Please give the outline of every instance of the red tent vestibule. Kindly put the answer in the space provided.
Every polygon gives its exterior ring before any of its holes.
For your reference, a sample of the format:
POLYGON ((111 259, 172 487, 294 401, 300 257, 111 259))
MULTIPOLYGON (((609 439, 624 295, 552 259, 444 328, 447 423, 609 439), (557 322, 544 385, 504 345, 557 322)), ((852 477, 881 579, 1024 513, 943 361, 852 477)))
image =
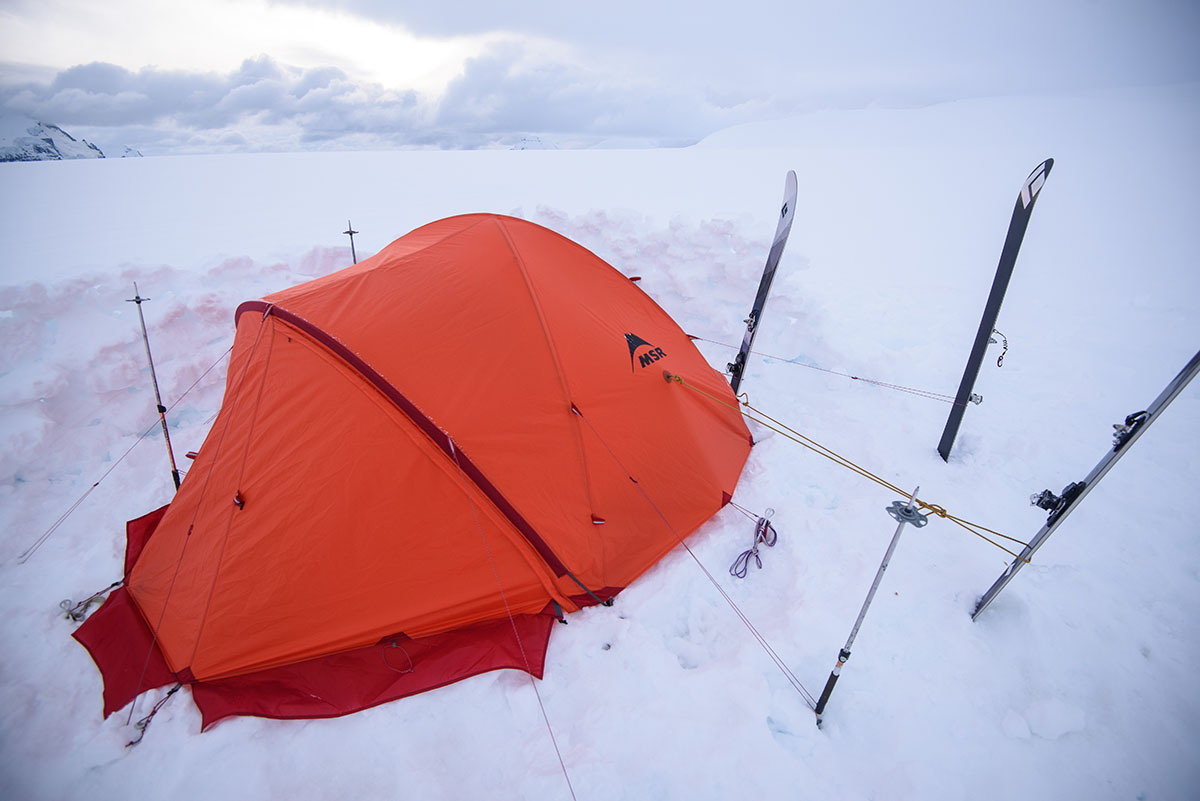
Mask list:
POLYGON ((189 683, 206 725, 231 714, 300 719, 341 715, 498 668, 518 668, 540 677, 554 616, 612 598, 728 502, 753 443, 728 385, 665 312, 630 280, 583 247, 547 229, 519 219, 483 214, 452 217, 418 228, 360 264, 240 306, 222 408, 172 503, 128 525, 124 583, 75 633, 104 674, 104 715, 126 706, 139 692, 177 682, 189 683), (664 380, 665 369, 724 403, 664 380))

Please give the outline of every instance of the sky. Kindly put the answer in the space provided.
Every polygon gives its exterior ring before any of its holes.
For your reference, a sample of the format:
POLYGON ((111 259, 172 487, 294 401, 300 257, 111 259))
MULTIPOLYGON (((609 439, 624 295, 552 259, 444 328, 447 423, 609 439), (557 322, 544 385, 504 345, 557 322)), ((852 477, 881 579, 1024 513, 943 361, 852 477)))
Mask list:
POLYGON ((589 4, 534 0, 514 5, 475 0, 446 4, 376 0, 110 0, 7 0, 0 9, 0 112, 57 124, 111 151, 131 146, 146 154, 418 147, 463 148, 510 146, 532 137, 557 146, 685 146, 732 125, 832 108, 909 107, 974 97, 1079 92, 1106 88, 1200 81, 1200 6, 1190 0, 1080 0, 968 3, 946 0, 830 2, 747 0, 732 4, 619 0, 589 4))

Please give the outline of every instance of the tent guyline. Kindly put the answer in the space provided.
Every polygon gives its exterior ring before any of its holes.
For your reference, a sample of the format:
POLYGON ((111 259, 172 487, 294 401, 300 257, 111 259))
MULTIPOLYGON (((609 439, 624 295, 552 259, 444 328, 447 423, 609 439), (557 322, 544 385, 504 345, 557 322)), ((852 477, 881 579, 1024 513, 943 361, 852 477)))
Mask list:
POLYGON ((143 739, 147 729, 156 715, 161 709, 182 686, 182 684, 177 683, 160 699, 158 700, 147 715, 137 721, 134 725, 138 732, 136 738, 126 743, 125 747, 128 748, 138 745, 143 739))
MULTIPOLYGON (((789 427, 749 404, 748 396, 744 393, 738 397, 744 416, 822 456, 903 497, 909 497, 903 491, 891 483, 789 427)), ((921 509, 929 510, 927 516, 934 515, 946 519, 1019 560, 1022 556, 990 538, 987 534, 1027 547, 1023 541, 949 514, 944 507, 917 499, 912 499, 921 509)), ((668 382, 678 384, 729 408, 734 408, 725 401, 691 384, 681 377, 664 370, 664 377, 668 382)))
MULTIPOLYGON (((954 396, 916 388, 903 386, 848 373, 840 372, 801 361, 759 352, 758 356, 775 360, 788 364, 804 367, 815 370, 881 387, 915 395, 924 398, 948 403, 954 405, 955 401, 954 396)), ((738 346, 703 337, 688 334, 692 340, 705 342, 727 348, 737 350, 738 346)), ((978 403, 982 401, 981 396, 972 396, 971 402, 978 403)))
MULTIPOLYGON (((662 512, 660 508, 646 492, 583 413, 577 408, 573 408, 574 413, 582 420, 615 462, 637 489, 639 493, 671 532, 739 619, 792 686, 811 709, 815 709, 816 699, 799 680, 769 642, 721 585, 662 512)), ((740 506, 737 510, 746 513, 740 506)))
MULTIPOLYGON (((453 438, 449 438, 449 442, 452 458, 457 469, 460 486, 471 511, 472 517, 488 560, 493 577, 503 602, 506 614, 521 656, 527 678, 538 702, 544 723, 572 799, 577 799, 564 758, 559 747, 549 716, 533 675, 533 670, 517 624, 493 554, 479 516, 479 511, 469 493, 468 480, 458 456, 458 450, 455 446, 453 438)), ((611 606, 611 599, 607 605, 611 606)))
POLYGON ((122 582, 119 580, 112 583, 107 587, 94 593, 81 601, 75 602, 68 598, 60 602, 60 608, 64 613, 64 618, 78 623, 85 619, 90 608, 94 604, 102 604, 108 593, 120 586, 122 582))
POLYGON ((752 521, 756 521, 761 517, 766 516, 754 513, 753 511, 731 500, 728 504, 748 519, 752 521))
MULTIPOLYGON (((130 454, 136 447, 160 426, 160 422, 157 418, 137 439, 76 501, 25 551, 17 557, 17 564, 24 564, 57 530, 78 508, 86 499, 130 454)), ((199 384, 232 350, 232 345, 215 361, 168 407, 160 414, 170 413, 199 384)))

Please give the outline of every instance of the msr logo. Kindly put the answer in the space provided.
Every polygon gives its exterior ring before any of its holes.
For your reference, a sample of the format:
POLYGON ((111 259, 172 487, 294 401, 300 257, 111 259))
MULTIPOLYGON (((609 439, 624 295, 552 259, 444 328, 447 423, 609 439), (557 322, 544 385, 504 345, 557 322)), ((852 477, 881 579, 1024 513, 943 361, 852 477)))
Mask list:
POLYGON ((626 333, 625 337, 629 348, 631 364, 631 370, 636 371, 635 358, 642 369, 667 356, 662 349, 651 344, 635 334, 626 333), (647 349, 639 353, 639 352, 643 348, 647 349))

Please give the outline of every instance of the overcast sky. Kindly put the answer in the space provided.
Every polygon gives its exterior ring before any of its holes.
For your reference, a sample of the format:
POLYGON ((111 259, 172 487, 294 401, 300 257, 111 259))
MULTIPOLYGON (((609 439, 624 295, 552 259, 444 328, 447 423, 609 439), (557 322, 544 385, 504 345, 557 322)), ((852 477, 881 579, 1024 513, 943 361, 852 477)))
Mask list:
POLYGON ((52 122, 118 153, 127 144, 146 154, 409 146, 478 147, 510 144, 531 135, 569 147, 605 142, 689 144, 727 125, 818 109, 913 105, 988 95, 1073 92, 1106 87, 1200 81, 1200 2, 1193 0, 873 0, 682 2, 675 0, 528 0, 524 2, 368 0, 4 0, 0 12, 0 111, 52 122))

